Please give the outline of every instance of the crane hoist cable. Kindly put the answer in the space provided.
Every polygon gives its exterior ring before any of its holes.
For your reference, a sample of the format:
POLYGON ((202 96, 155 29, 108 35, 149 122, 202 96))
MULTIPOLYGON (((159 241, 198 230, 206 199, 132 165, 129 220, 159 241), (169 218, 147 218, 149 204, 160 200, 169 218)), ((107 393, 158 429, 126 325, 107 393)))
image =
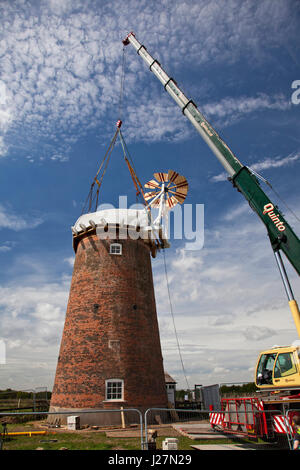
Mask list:
POLYGON ((125 46, 123 46, 121 72, 120 89, 118 111, 119 118, 117 122, 117 128, 103 159, 91 185, 90 190, 82 210, 82 215, 86 210, 90 212, 95 203, 95 210, 97 210, 99 198, 99 194, 103 179, 107 169, 110 158, 118 136, 119 135, 124 156, 125 161, 127 165, 136 190, 136 197, 141 196, 143 200, 143 204, 147 206, 142 185, 138 177, 131 157, 121 131, 122 119, 121 121, 122 113, 124 92, 125 72, 125 46), (94 194, 94 189, 96 183, 97 189, 96 194, 94 194))
POLYGON ((120 120, 122 119, 123 103, 124 92, 125 72, 125 46, 123 45, 122 57, 121 74, 120 86, 119 103, 118 113, 119 119, 120 120))
POLYGON ((103 178, 106 172, 111 155, 116 142, 117 137, 120 130, 121 121, 117 121, 117 129, 111 141, 98 170, 91 185, 90 190, 85 203, 82 210, 82 214, 85 212, 90 212, 92 208, 95 199, 96 199, 95 210, 97 210, 98 203, 99 197, 99 192, 102 184, 103 178), (96 183, 97 189, 96 194, 94 194, 94 189, 96 183))
POLYGON ((99 193, 103 178, 106 172, 111 155, 114 148, 117 137, 120 130, 120 128, 117 124, 117 129, 113 137, 108 149, 102 162, 94 178, 94 183, 96 183, 98 187, 97 189, 96 204, 96 208, 98 205, 99 193), (100 178, 98 180, 98 177, 102 168, 103 166, 103 170, 100 178))
POLYGON ((122 118, 122 111, 124 91, 125 73, 125 46, 123 46, 122 57, 121 70, 120 89, 118 109, 118 115, 117 128, 115 133, 112 139, 105 155, 95 176, 85 203, 82 210, 82 215, 87 209, 87 213, 91 211, 94 201, 96 200, 95 206, 95 210, 97 210, 98 203, 99 199, 99 194, 103 179, 107 169, 109 161, 119 133, 122 123, 121 116, 122 118), (96 183, 97 189, 96 194, 94 194, 94 189, 96 183), (100 174, 102 169, 102 174, 100 174))
POLYGON ((136 189, 136 194, 137 198, 140 194, 143 198, 143 202, 146 206, 146 202, 145 195, 142 184, 141 184, 134 167, 134 164, 129 152, 121 130, 120 129, 119 135, 123 151, 124 158, 129 170, 131 176, 135 187, 136 189))
POLYGON ((286 207, 293 215, 298 222, 300 222, 300 218, 298 216, 288 205, 285 201, 280 195, 273 187, 269 181, 265 179, 265 178, 250 167, 247 167, 255 176, 263 181, 274 193, 286 207))
POLYGON ((190 390, 190 389, 185 369, 182 356, 176 327, 175 322, 173 308, 171 298, 169 283, 168 276, 166 260, 165 254, 165 250, 163 247, 164 267, 166 280, 168 297, 169 300, 170 310, 172 318, 175 335, 176 339, 177 347, 180 359, 184 377, 187 385, 187 389, 190 390))
POLYGON ((99 198, 99 194, 105 173, 106 173, 109 162, 118 137, 119 136, 121 142, 121 146, 123 151, 124 159, 127 165, 136 190, 136 197, 141 196, 143 204, 147 207, 148 212, 150 209, 147 203, 146 204, 145 196, 142 185, 137 175, 136 171, 134 167, 133 161, 130 155, 125 141, 120 129, 122 124, 121 119, 117 123, 117 128, 114 135, 104 156, 99 167, 91 185, 90 190, 85 203, 82 210, 82 214, 85 212, 89 212, 93 211, 92 208, 96 211, 98 206, 99 198), (97 185, 96 195, 95 193, 95 185, 97 185))
MULTIPOLYGON (((119 135, 123 151, 124 158, 127 165, 136 190, 136 197, 138 198, 139 195, 141 195, 143 199, 143 203, 146 204, 145 198, 144 197, 144 193, 142 185, 139 180, 131 157, 125 141, 120 128, 119 129, 119 135)), ((125 71, 125 45, 123 45, 122 56, 121 79, 120 87, 119 108, 119 120, 122 124, 122 120, 123 101, 124 93, 125 71)))

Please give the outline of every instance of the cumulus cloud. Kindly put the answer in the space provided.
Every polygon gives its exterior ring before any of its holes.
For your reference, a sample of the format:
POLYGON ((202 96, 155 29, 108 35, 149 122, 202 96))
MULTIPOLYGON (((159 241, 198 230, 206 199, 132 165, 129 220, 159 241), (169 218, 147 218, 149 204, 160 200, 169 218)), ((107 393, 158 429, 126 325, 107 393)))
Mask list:
MULTIPOLYGON (((163 260, 159 258, 153 261, 155 288, 165 366, 180 384, 185 388, 185 381, 180 363, 172 317, 172 308, 184 365, 192 383, 214 383, 253 380, 253 370, 259 352, 270 347, 275 343, 283 345, 291 344, 296 336, 296 331, 277 267, 263 225, 255 216, 247 204, 239 206, 234 217, 231 209, 225 212, 222 222, 222 230, 206 230, 205 243, 203 249, 197 252, 186 251, 182 248, 166 250, 166 259, 171 302, 170 306, 167 294, 167 285, 163 260)), ((295 289, 295 296, 298 281, 296 273, 287 266, 291 282, 295 289)))
MULTIPOLYGON (((249 0, 241 4, 236 0, 232 0, 222 14, 222 26, 219 21, 219 7, 214 1, 194 3, 190 0, 173 2, 167 0, 158 5, 129 0, 125 11, 121 1, 108 5, 91 0, 85 1, 43 1, 39 3, 18 0, 14 2, 3 1, 0 6, 3 27, 0 39, 0 55, 2 66, 0 80, 0 155, 7 155, 9 150, 13 152, 17 135, 25 152, 33 151, 38 141, 43 143, 45 156, 61 162, 66 160, 75 136, 77 140, 91 129, 101 128, 102 136, 110 133, 116 119, 120 86, 122 54, 121 39, 133 28, 141 41, 145 40, 153 52, 168 67, 179 69, 187 64, 237 61, 246 50, 250 56, 262 54, 260 43, 268 44, 276 31, 277 42, 286 40, 283 33, 288 26, 291 38, 297 33, 296 23, 290 16, 290 2, 279 2, 275 5, 266 0, 255 6, 249 0)), ((188 127, 174 114, 174 107, 168 104, 149 76, 145 77, 149 72, 131 51, 126 49, 126 101, 128 125, 135 140, 157 141, 167 139, 175 141, 186 138, 189 134, 188 127)), ((263 93, 254 97, 226 98, 219 103, 208 103, 203 107, 209 116, 220 118, 223 124, 254 111, 269 109, 285 110, 288 104, 281 95, 270 97, 263 93)))
MULTIPOLYGON (((118 115, 122 54, 122 39, 132 28, 171 75, 189 80, 183 70, 199 71, 199 67, 220 64, 234 64, 247 54, 254 68, 267 59, 268 45, 285 44, 287 28, 290 41, 298 39, 298 23, 292 13, 293 3, 287 0, 277 2, 266 0, 259 2, 231 0, 220 16, 220 8, 216 1, 164 0, 158 4, 129 0, 126 5, 119 1, 111 3, 88 0, 42 0, 38 2, 28 0, 4 1, 0 5, 2 28, 0 39, 0 155, 23 155, 31 163, 48 159, 58 164, 69 159, 73 144, 96 128, 103 141, 110 134, 118 115)), ((173 309, 180 343, 190 383, 211 383, 222 380, 251 380, 249 373, 258 350, 266 346, 269 337, 279 344, 289 341, 293 325, 282 298, 282 287, 268 245, 256 241, 265 239, 263 228, 249 220, 249 207, 242 205, 225 212, 221 227, 207 231, 203 251, 186 252, 182 246, 166 255, 173 309), (256 329, 256 324, 262 326, 259 334, 256 329)), ((23 260, 22 273, 26 267, 26 276, 15 279, 13 285, 0 286, 1 331, 8 347, 8 365, 1 376, 28 384, 52 385, 70 280, 62 278, 55 281, 45 266, 36 266, 33 274, 28 275, 28 267, 33 267, 33 260, 23 260)), ((180 141, 189 137, 193 131, 180 112, 130 46, 126 50, 126 74, 123 110, 128 124, 126 134, 130 140, 147 142, 180 141)), ((255 93, 251 96, 228 96, 218 103, 208 95, 203 108, 204 113, 222 126, 231 124, 246 116, 266 110, 284 112, 290 107, 282 94, 255 93)), ((182 377, 166 289, 162 256, 154 261, 155 287, 166 369, 182 377)), ((18 231, 35 227, 42 223, 42 218, 16 212, 2 204, 0 208, 0 228, 18 231)), ((294 155, 267 159, 252 166, 257 170, 297 163, 298 157, 294 155)), ((2 242, 0 249, 3 255, 14 246, 9 242, 2 242)), ((73 257, 63 258, 66 267, 71 268, 73 257)))
POLYGON ((6 346, 6 364, 1 366, 2 386, 8 385, 12 381, 14 387, 26 385, 26 388, 40 386, 45 386, 51 389, 53 385, 54 376, 67 303, 70 279, 62 277, 55 282, 49 280, 49 272, 45 279, 40 276, 38 281, 36 277, 33 281, 28 275, 24 278, 18 278, 13 284, 0 288, 1 338, 6 346))

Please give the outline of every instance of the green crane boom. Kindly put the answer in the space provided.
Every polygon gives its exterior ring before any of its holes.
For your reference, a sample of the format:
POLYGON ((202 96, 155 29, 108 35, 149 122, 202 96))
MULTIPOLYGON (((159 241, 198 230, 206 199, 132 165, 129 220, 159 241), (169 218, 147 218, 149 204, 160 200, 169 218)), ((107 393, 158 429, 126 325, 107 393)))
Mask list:
POLYGON ((204 140, 208 145, 228 173, 229 179, 239 192, 241 192, 248 201, 251 207, 257 214, 265 225, 281 274, 300 338, 300 314, 285 272, 280 253, 280 249, 282 251, 300 276, 300 240, 294 232, 277 207, 271 201, 262 189, 257 178, 247 167, 243 165, 217 133, 199 110, 194 102, 186 97, 173 78, 169 77, 163 69, 158 61, 149 54, 145 46, 140 43, 136 38, 132 31, 123 41, 124 45, 132 44, 138 53, 156 76, 173 99, 180 107, 183 113, 191 122, 204 140))

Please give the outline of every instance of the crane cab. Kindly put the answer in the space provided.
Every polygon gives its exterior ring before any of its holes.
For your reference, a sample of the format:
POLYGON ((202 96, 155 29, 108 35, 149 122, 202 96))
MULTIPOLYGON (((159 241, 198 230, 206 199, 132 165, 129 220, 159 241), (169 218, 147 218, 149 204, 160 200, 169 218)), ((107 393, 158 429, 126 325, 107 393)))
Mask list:
POLYGON ((255 383, 258 388, 262 390, 265 389, 300 389, 300 350, 299 346, 291 346, 287 347, 275 347, 269 350, 264 351, 260 353, 257 363, 255 375, 255 383))

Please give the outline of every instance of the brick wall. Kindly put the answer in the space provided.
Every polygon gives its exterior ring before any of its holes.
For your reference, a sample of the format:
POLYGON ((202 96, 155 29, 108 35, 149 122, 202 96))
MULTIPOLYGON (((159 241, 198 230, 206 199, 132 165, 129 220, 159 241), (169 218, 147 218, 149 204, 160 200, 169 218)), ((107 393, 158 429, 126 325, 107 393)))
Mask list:
POLYGON ((155 407, 166 407, 167 403, 161 350, 157 319, 149 247, 141 240, 99 240, 96 234, 89 234, 80 241, 77 247, 69 298, 51 402, 51 407, 60 408, 99 408, 138 407, 142 408, 155 407), (124 401, 113 402, 105 401, 105 383, 107 379, 124 379, 124 401), (110 255, 109 248, 111 242, 122 243, 122 255, 110 255))

